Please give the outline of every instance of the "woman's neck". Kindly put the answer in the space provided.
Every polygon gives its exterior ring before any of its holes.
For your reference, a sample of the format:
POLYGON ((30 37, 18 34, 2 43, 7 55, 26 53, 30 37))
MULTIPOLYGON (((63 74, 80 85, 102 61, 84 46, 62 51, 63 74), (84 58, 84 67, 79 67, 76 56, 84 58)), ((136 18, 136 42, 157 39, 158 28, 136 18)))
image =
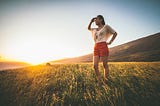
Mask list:
POLYGON ((103 28, 104 25, 100 24, 99 26, 98 24, 98 29, 99 31, 102 27, 103 28))

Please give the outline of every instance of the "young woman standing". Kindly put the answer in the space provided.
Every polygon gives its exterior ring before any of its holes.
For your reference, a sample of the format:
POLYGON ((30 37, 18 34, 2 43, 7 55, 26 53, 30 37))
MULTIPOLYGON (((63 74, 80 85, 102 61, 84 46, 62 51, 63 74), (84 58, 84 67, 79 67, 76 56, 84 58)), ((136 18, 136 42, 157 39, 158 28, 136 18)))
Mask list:
POLYGON ((94 68, 98 81, 100 81, 100 74, 98 66, 99 64, 100 59, 103 63, 104 69, 104 81, 106 81, 107 80, 109 75, 108 60, 109 52, 108 45, 109 45, 113 42, 117 35, 117 32, 108 25, 106 25, 104 19, 102 15, 98 15, 97 17, 91 19, 91 20, 88 26, 88 30, 92 32, 92 36, 94 40, 95 44, 94 47, 93 60, 94 68), (98 27, 99 28, 91 28, 91 26, 94 21, 95 23, 98 27), (110 41, 107 40, 111 37, 110 41))

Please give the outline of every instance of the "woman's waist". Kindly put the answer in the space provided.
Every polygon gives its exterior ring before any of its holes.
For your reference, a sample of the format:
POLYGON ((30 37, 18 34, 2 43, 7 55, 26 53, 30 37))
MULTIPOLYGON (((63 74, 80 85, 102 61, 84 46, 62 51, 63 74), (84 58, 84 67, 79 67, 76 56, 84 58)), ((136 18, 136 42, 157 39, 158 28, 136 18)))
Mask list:
POLYGON ((99 42, 94 44, 96 45, 93 47, 108 47, 107 43, 105 42, 99 42))
POLYGON ((100 42, 95 42, 95 45, 107 44, 106 41, 102 41, 100 42))

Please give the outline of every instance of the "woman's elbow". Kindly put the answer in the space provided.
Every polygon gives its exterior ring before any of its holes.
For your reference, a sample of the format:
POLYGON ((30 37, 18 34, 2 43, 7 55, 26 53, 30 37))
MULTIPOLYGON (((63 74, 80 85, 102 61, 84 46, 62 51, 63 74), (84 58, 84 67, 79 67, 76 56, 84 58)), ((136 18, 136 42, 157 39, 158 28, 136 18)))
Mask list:
POLYGON ((115 38, 118 34, 116 31, 114 34, 115 38))

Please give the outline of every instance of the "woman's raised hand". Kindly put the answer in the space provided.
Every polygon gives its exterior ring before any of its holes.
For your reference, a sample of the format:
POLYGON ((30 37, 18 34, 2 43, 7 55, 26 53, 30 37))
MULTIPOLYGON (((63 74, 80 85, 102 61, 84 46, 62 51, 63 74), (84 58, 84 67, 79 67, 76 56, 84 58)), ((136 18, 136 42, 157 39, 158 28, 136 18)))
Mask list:
POLYGON ((96 18, 95 17, 91 19, 91 22, 94 22, 96 18))

